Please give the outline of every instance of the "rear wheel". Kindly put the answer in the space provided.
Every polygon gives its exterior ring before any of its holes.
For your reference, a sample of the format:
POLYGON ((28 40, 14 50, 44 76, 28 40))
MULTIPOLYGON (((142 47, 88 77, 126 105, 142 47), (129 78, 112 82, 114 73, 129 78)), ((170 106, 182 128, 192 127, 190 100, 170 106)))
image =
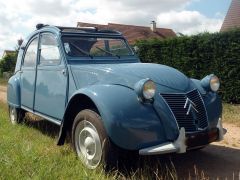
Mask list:
POLYGON ((9 114, 10 122, 13 124, 17 124, 22 122, 25 116, 25 111, 19 108, 13 107, 14 106, 9 106, 9 114))
MULTIPOLYGON (((74 121, 72 129, 72 143, 75 150, 78 156, 82 162, 86 167, 90 169, 94 169, 100 165, 101 164, 107 165, 109 162, 110 157, 115 153, 114 149, 111 143, 103 126, 101 118, 95 111, 87 109, 80 111, 75 118, 74 121)), ((117 157, 115 155, 115 158, 111 158, 111 160, 113 160, 117 157)))

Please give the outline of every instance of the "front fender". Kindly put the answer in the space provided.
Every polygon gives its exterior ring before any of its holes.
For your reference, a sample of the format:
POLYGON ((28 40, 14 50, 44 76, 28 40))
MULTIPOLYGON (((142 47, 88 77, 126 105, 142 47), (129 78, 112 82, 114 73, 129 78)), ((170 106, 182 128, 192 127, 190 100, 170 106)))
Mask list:
POLYGON ((103 124, 110 139, 118 146, 125 149, 132 150, 137 150, 148 146, 157 144, 166 140, 163 128, 157 114, 154 109, 152 103, 144 104, 139 101, 137 96, 134 90, 124 86, 118 85, 94 85, 87 88, 80 89, 72 95, 74 96, 77 94, 83 94, 89 97, 95 104, 102 118, 103 124))
POLYGON ((216 92, 208 91, 206 91, 201 85, 201 80, 191 79, 195 86, 199 91, 200 92, 204 102, 207 113, 209 125, 209 128, 213 128, 216 127, 219 119, 222 115, 222 102, 219 96, 216 92))
POLYGON ((201 82, 200 80, 195 79, 191 79, 191 86, 194 88, 198 89, 198 91, 202 94, 206 94, 207 93, 205 89, 202 87, 201 82))
POLYGON ((20 79, 18 75, 19 74, 16 74, 10 78, 8 82, 7 94, 7 98, 8 104, 17 108, 20 108, 21 104, 20 93, 20 79))
POLYGON ((222 115, 222 103, 220 98, 218 94, 214 92, 208 92, 208 93, 202 96, 204 101, 208 117, 209 124, 209 128, 213 128, 216 127, 219 119, 222 115))

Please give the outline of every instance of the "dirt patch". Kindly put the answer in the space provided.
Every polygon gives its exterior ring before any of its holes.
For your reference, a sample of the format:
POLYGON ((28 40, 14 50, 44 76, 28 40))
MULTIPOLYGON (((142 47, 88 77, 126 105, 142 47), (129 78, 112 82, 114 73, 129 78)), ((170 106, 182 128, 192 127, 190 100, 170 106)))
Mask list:
POLYGON ((7 95, 6 97, 7 87, 5 86, 0 86, 0 101, 5 102, 7 101, 7 95))
MULTIPOLYGON (((236 125, 228 123, 224 123, 224 128, 228 129, 227 130, 227 132, 225 136, 224 135, 224 140, 220 142, 214 143, 213 144, 226 147, 230 147, 238 149, 240 149, 240 127, 237 127, 236 125)), ((239 162, 239 168, 240 166, 240 160, 239 162)))

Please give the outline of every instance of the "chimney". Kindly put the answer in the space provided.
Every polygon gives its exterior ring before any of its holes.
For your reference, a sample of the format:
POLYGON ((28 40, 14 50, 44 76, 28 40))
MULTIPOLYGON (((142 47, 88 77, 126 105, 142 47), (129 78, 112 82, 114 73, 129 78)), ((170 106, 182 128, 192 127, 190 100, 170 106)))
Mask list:
POLYGON ((150 25, 151 23, 150 28, 153 32, 156 32, 156 22, 155 21, 151 21, 150 25))

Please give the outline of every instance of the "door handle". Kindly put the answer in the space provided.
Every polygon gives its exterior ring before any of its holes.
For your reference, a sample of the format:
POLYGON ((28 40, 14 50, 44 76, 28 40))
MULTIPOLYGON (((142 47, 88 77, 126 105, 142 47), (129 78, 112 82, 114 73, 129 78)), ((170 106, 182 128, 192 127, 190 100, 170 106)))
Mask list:
POLYGON ((62 74, 66 76, 67 72, 66 74, 66 69, 63 69, 62 72, 62 74))

